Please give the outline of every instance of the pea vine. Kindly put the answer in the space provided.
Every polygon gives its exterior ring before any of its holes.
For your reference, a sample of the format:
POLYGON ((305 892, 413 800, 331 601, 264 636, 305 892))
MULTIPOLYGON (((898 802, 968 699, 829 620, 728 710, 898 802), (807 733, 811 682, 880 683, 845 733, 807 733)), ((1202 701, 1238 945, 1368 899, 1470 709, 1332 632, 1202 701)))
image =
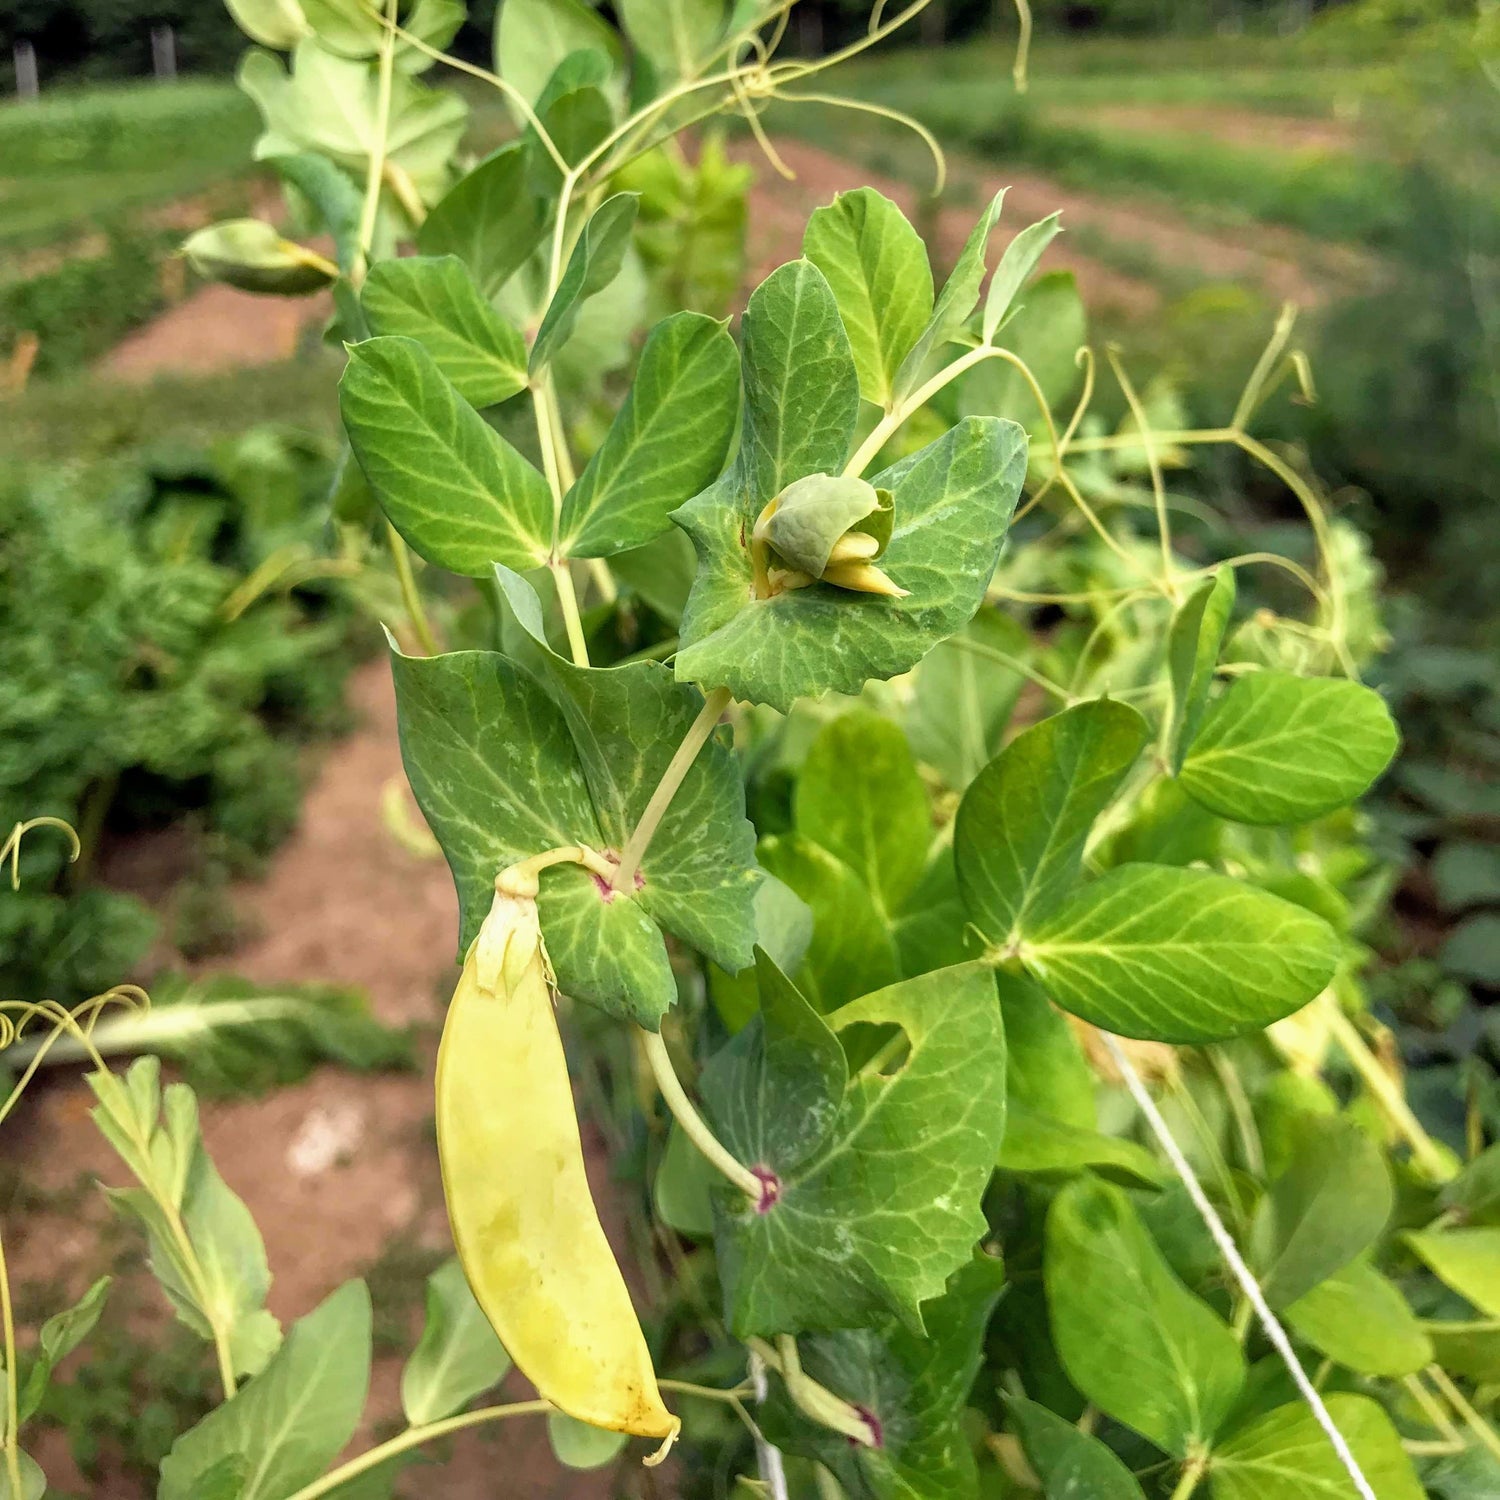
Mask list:
MULTIPOLYGON (((466 1426, 543 1413, 565 1463, 608 1463, 632 1435, 659 1464, 676 1441, 729 1443, 728 1467, 773 1495, 1163 1497, 1416 1496, 1447 1467, 1500 1464, 1490 1413, 1500 1355, 1500 1196, 1488 1152, 1464 1165, 1419 1124, 1366 1009, 1360 927, 1384 893, 1354 805, 1396 754, 1397 730, 1360 673, 1381 648, 1375 569, 1294 455, 1254 435, 1255 417, 1280 390, 1315 395, 1285 312, 1223 427, 1190 428, 1170 386, 1137 388, 1118 349, 1103 354, 1125 415, 1112 431, 1095 408, 1099 366, 1072 278, 1041 269, 1058 217, 1024 228, 992 256, 1004 195, 987 204, 945 278, 897 205, 866 187, 813 212, 797 258, 762 279, 730 332, 745 184, 709 129, 721 115, 741 120, 774 170, 786 171, 762 117, 772 103, 881 110, 811 85, 918 14, 917 0, 825 59, 778 58, 791 7, 623 0, 620 31, 579 0, 505 0, 491 71, 447 51, 466 15, 458 0, 231 0, 253 41, 239 78, 265 119, 258 150, 332 257, 256 220, 214 226, 185 247, 198 270, 264 293, 332 289, 348 455, 330 503, 348 567, 388 571, 403 612, 390 647, 407 779, 458 889, 461 970, 436 1071, 439 1151, 458 1256, 431 1279, 426 1328, 401 1382, 406 1430, 339 1465, 369 1387, 370 1298, 352 1282, 285 1333, 263 1306, 270 1275, 255 1226, 201 1148, 192 1094, 144 1058, 117 1077, 90 1040, 101 1012, 145 997, 121 988, 82 1008, 0 1008, 0 1045, 41 1024, 91 1055, 98 1123, 138 1185, 113 1196, 144 1228, 168 1300, 215 1351, 225 1403, 177 1442, 161 1470, 161 1499, 314 1500, 356 1482, 386 1494, 407 1455, 466 1426), (665 1106, 648 1121, 657 1234, 683 1281, 713 1288, 683 1351, 643 1325, 589 1195, 558 1011, 665 1106), (1243 550, 1221 515, 1168 480, 1215 446, 1265 470, 1301 507, 1304 552, 1243 550), (511 139, 477 163, 463 157, 467 96, 419 81, 437 63, 495 91, 512 118, 511 139), (538 1399, 467 1410, 516 1363, 538 1399), (705 1417, 737 1417, 745 1448, 705 1417)), ((45 1327, 24 1386, 2 1259, 6 1389, 4 1497, 42 1493, 18 1439, 57 1362, 93 1326, 104 1289, 45 1327)))

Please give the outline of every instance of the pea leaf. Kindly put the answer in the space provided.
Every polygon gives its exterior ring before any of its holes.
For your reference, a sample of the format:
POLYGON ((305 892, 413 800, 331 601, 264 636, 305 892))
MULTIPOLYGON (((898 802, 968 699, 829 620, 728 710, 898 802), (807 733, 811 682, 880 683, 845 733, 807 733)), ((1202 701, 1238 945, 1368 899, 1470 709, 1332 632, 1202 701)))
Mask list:
MULTIPOLYGON (((870 481, 893 495, 895 525, 880 567, 910 595, 899 599, 856 593, 821 584, 787 591, 765 601, 751 599, 753 573, 747 539, 760 508, 759 489, 747 485, 745 461, 672 517, 693 537, 700 565, 683 621, 675 671, 681 679, 727 685, 736 696, 787 711, 796 697, 833 691, 854 693, 870 678, 887 678, 909 669, 928 649, 966 624, 982 602, 1024 474, 1024 436, 1016 425, 978 418, 964 420, 940 438, 870 481)), ((796 466, 828 458, 804 439, 796 466)), ((766 458, 763 466, 793 478, 802 476, 766 458)))
MULTIPOLYGON (((614 124, 614 111, 605 90, 613 71, 609 59, 598 50, 573 51, 560 63, 535 103, 535 112, 558 154, 570 166, 579 164, 608 135, 614 124)), ((529 151, 528 177, 532 187, 543 199, 557 198, 561 188, 562 172, 552 153, 547 150, 536 127, 528 125, 523 138, 529 151)))
POLYGON ((1489 1316, 1500 1318, 1500 1228, 1470 1227, 1407 1233, 1404 1237, 1406 1243, 1442 1282, 1489 1316))
POLYGON ((1022 945, 1021 960, 1060 1006, 1117 1034, 1186 1044, 1223 1039, 1263 1027, 1311 1001, 1331 979, 1340 954, 1339 940, 1325 922, 1299 906, 1240 882, 1204 870, 1146 865, 1121 865, 1085 887, 1031 932, 1022 945))
MULTIPOLYGON (((994 342, 1016 354, 1031 371, 1050 410, 1055 413, 1077 388, 1082 375, 1075 355, 1088 340, 1087 316, 1072 272, 1056 271, 1038 276, 1028 288, 1025 301, 1010 317, 994 342)), ((1032 461, 1040 475, 1049 475, 1053 469, 1050 437, 1035 395, 1022 373, 1008 362, 990 358, 967 372, 956 383, 960 410, 1017 419, 1033 433, 1032 461)))
POLYGON ((409 1424, 417 1427, 454 1414, 476 1396, 498 1384, 511 1367, 511 1360, 476 1301, 458 1258, 450 1258, 428 1277, 425 1295, 426 1319, 421 1338, 406 1363, 401 1376, 402 1408, 409 1424))
POLYGON ((437 202, 417 231, 417 247, 424 257, 456 256, 466 265, 483 295, 491 300, 541 243, 546 230, 543 205, 527 186, 527 156, 523 143, 511 143, 490 155, 465 175, 437 202))
MULTIPOLYGON (((701 703, 699 695, 674 683, 667 669, 651 662, 601 669, 576 669, 536 647, 533 652, 541 681, 496 652, 461 652, 428 658, 393 657, 404 763, 419 803, 453 870, 461 907, 460 952, 472 941, 490 905, 495 875, 511 863, 548 849, 581 842, 598 851, 621 849, 701 703)), ((672 1004, 676 991, 658 921, 729 970, 748 963, 753 923, 753 836, 743 817, 742 787, 726 747, 714 741, 695 761, 643 862, 636 894, 604 892, 595 876, 574 865, 558 866, 543 874, 539 902, 544 934, 562 992, 650 1025, 672 1004)), ((502 570, 499 584, 527 632, 540 636, 540 608, 525 582, 502 570)))
POLYGON ((928 373, 934 355, 960 332, 977 305, 986 272, 988 242, 1000 213, 1005 193, 1003 188, 992 200, 971 232, 948 278, 936 299, 930 319, 899 367, 894 382, 894 395, 899 401, 914 392, 928 373))
POLYGON ((971 919, 995 946, 1014 944, 1031 928, 1053 913, 1078 881, 1085 842, 1096 817, 1113 798, 1146 741, 1148 730, 1142 715, 1126 705, 1103 699, 1081 704, 1044 720, 1021 733, 978 775, 966 793, 955 823, 954 843, 960 889, 971 919))
POLYGON ((769 1437, 786 1452, 818 1460, 835 1475, 850 1500, 913 1500, 917 1497, 961 1497, 976 1494, 978 1481, 971 1443, 962 1422, 966 1400, 981 1367, 984 1332, 1005 1278, 999 1261, 980 1256, 954 1274, 944 1294, 924 1307, 927 1335, 922 1338, 897 1322, 866 1329, 819 1334, 798 1340, 803 1371, 864 1411, 879 1436, 879 1446, 858 1445, 800 1417, 774 1377, 771 1397, 762 1409, 769 1437))
POLYGON ((1299 1336, 1331 1360, 1359 1373, 1393 1378, 1413 1374, 1435 1359, 1433 1341, 1408 1306, 1399 1289, 1366 1259, 1356 1259, 1284 1308, 1284 1319, 1299 1336))
POLYGON ((1167 650, 1172 692, 1171 720, 1168 739, 1174 776, 1181 771, 1183 758, 1201 723, 1236 597, 1236 583, 1233 569, 1224 565, 1200 583, 1175 612, 1169 629, 1167 650))
POLYGON ((559 1463, 573 1470, 589 1470, 601 1468, 615 1460, 627 1442, 626 1434, 594 1427, 559 1411, 548 1412, 547 1429, 550 1446, 559 1463))
POLYGON ((1006 1399, 1006 1410, 1019 1436, 1026 1458, 1042 1483, 1048 1500, 1144 1500, 1144 1495, 1133 1475, 1103 1442, 1034 1401, 1012 1396, 1006 1399))
POLYGON ((495 69, 533 105, 558 67, 568 55, 581 50, 595 50, 606 56, 616 70, 623 64, 623 49, 618 35, 591 7, 579 0, 505 0, 495 32, 495 69))
POLYGON ((796 977, 818 1010, 827 1013, 873 990, 895 983, 901 976, 901 965, 889 924, 882 919, 870 890, 841 859, 799 834, 768 837, 761 842, 759 856, 762 866, 799 897, 811 914, 812 931, 796 977))
POLYGON ((235 1454, 247 1460, 240 1500, 279 1500, 320 1477, 356 1431, 368 1391, 371 1357, 371 1310, 368 1290, 362 1281, 351 1281, 336 1290, 316 1310, 293 1325, 279 1351, 258 1377, 176 1440, 161 1466, 160 1500, 199 1500, 203 1475, 235 1454))
POLYGON ((1468 1322, 1428 1322, 1420 1326, 1432 1345, 1432 1358, 1450 1374, 1471 1379, 1484 1384, 1491 1384, 1500 1379, 1500 1321, 1472 1321, 1468 1322))
POLYGON ((725 31, 729 15, 725 0, 623 0, 621 16, 626 31, 634 47, 649 60, 659 79, 667 81, 688 76, 707 55, 725 31))
POLYGON ((871 187, 838 194, 831 205, 817 209, 809 218, 803 241, 804 256, 822 272, 834 294, 851 347, 862 396, 874 404, 890 409, 897 371, 928 323, 933 311, 933 281, 925 244, 896 204, 871 187))
POLYGON ((1376 692, 1342 679, 1302 678, 1278 672, 1245 673, 1210 707, 1188 747, 1179 775, 1182 786, 1201 804, 1224 817, 1255 824, 1300 823, 1346 805, 1362 794, 1388 765, 1398 745, 1398 734, 1386 706, 1376 692))
MULTIPOLYGON (((252 48, 242 61, 236 81, 259 107, 267 130, 255 146, 257 159, 289 155, 306 150, 325 154, 344 166, 363 173, 380 136, 379 86, 373 69, 364 61, 338 56, 310 38, 297 44, 289 74, 278 57, 252 48)), ((451 91, 432 89, 399 72, 393 80, 384 158, 407 174, 424 202, 433 203, 446 191, 452 158, 466 127, 468 108, 463 99, 451 91)))
POLYGON ((892 1315, 917 1332, 923 1328, 922 1302, 941 1294, 948 1277, 966 1262, 986 1226, 980 1205, 1004 1128, 1004 1040, 989 974, 977 964, 946 969, 864 996, 822 1020, 769 960, 760 958, 761 1012, 713 1059, 705 1072, 703 1095, 726 1145, 742 1160, 775 1175, 779 1191, 765 1209, 727 1192, 717 1203, 719 1258, 728 1320, 737 1336, 861 1326, 892 1315), (844 1082, 841 1046, 872 1033, 888 1041, 844 1082))
MULTIPOLYGON (((57 1365, 80 1345, 96 1325, 102 1312, 113 1279, 107 1276, 96 1280, 79 1301, 69 1308, 47 1319, 40 1329, 36 1354, 19 1393, 18 1420, 23 1423, 38 1409, 45 1395, 51 1376, 57 1365)), ((0 1462, 0 1474, 5 1471, 0 1462)))
POLYGON ((1091 1131, 1098 1125, 1094 1076, 1069 1023, 1034 982, 1024 976, 997 969, 995 979, 1007 1040, 1007 1097, 1010 1108, 1020 1108, 1068 1126, 1091 1131))
POLYGON ((620 275, 637 212, 638 194, 620 192, 605 200, 587 221, 545 313, 532 346, 528 368, 534 374, 544 369, 566 344, 575 327, 582 304, 605 289, 620 275))
POLYGON ((732 340, 721 322, 696 313, 682 311, 658 324, 646 342, 631 390, 598 450, 564 501, 561 522, 563 556, 607 556, 642 545, 669 529, 669 512, 710 483, 721 471, 736 425, 739 390, 738 357, 732 340))
POLYGON ((47 1487, 46 1475, 39 1465, 22 1450, 17 1451, 20 1480, 19 1492, 13 1491, 7 1466, 0 1461, 0 1500, 43 1500, 47 1487))
POLYGON ((1442 1207, 1452 1212, 1461 1225, 1500 1226, 1500 1145, 1492 1145, 1466 1164, 1456 1177, 1442 1188, 1439 1201, 1442 1207))
POLYGON ((986 343, 990 343, 1005 321, 1014 300, 1032 274, 1041 256, 1060 230, 1060 213, 1055 213, 1017 233, 1007 246, 990 284, 981 325, 981 338, 986 343))
MULTIPOLYGON (((1227 1438, 1211 1456, 1209 1474, 1213 1500, 1349 1500, 1356 1494, 1345 1469, 1309 1407, 1299 1400, 1273 1410, 1227 1438)), ((1379 1500, 1423 1500, 1423 1493, 1397 1432, 1382 1407, 1368 1397, 1339 1393, 1326 1397, 1326 1407, 1379 1500)))
POLYGON ((160 1061, 154 1056, 135 1059, 123 1080, 109 1070, 90 1073, 87 1080, 99 1102, 91 1117, 141 1186, 108 1192, 112 1205, 140 1223, 148 1233, 150 1268, 179 1319, 203 1339, 213 1339, 216 1324, 227 1331, 230 1355, 236 1374, 253 1375, 261 1369, 280 1343, 280 1326, 264 1306, 271 1278, 262 1239, 250 1211, 225 1183, 201 1142, 196 1096, 180 1082, 160 1090, 160 1061), (177 1228, 162 1207, 171 1202, 198 1264, 186 1259, 177 1228))
POLYGON ((1179 1458, 1214 1436, 1233 1405, 1245 1377, 1245 1360, 1228 1325, 1179 1281, 1122 1191, 1100 1182, 1080 1178, 1060 1191, 1048 1214, 1045 1235, 1045 1282, 1054 1340, 1070 1379, 1095 1406, 1179 1458))
POLYGON ((294 47, 307 33, 307 23, 301 7, 296 0, 227 0, 227 6, 237 25, 254 41, 264 46, 286 51, 294 47))
POLYGON ((1261 1201, 1252 1226, 1253 1255, 1267 1302, 1275 1310, 1293 1303, 1366 1250, 1383 1231, 1395 1204, 1390 1175, 1380 1149, 1362 1129, 1345 1119, 1306 1116, 1290 1160, 1261 1201))
POLYGON ((1104 1178, 1131 1187, 1162 1187, 1168 1179, 1168 1173, 1145 1148, 1134 1142, 1090 1129, 1069 1125, 1018 1104, 1011 1106, 1005 1138, 997 1164, 1004 1170, 1020 1174, 1054 1173, 1072 1175, 1090 1169, 1104 1178))
POLYGON ((796 786, 793 815, 799 832, 842 860, 870 892, 882 921, 888 925, 921 878, 933 832, 926 794, 900 728, 873 712, 856 710, 830 721, 813 740, 796 786))
POLYGON ((371 267, 360 298, 372 332, 381 336, 402 336, 419 342, 465 402, 480 408, 508 399, 526 386, 525 349, 520 335, 482 297, 461 260, 448 256, 387 259, 371 267))
POLYGON ((542 475, 472 409, 422 346, 408 338, 382 337, 353 345, 340 386, 340 407, 352 448, 387 517, 422 558, 468 577, 487 577, 494 561, 527 569, 549 556, 552 525, 552 498, 542 475))

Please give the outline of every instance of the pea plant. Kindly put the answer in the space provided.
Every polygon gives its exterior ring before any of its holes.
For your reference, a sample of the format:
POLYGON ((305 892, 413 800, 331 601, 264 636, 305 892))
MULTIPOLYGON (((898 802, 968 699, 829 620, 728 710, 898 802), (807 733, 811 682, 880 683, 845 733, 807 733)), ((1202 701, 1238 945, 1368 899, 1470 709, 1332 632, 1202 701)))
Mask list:
MULTIPOLYGON (((215 226, 186 247, 202 272, 282 295, 332 286, 349 454, 331 502, 337 522, 384 538, 403 602, 391 649, 407 778, 457 885, 462 969, 437 1059, 437 1140, 457 1256, 432 1278, 426 1328, 401 1381, 406 1430, 339 1465, 366 1402, 370 1298, 351 1282, 284 1334, 263 1306, 269 1275, 256 1227, 201 1149, 192 1094, 144 1058, 117 1076, 95 1057, 96 1120, 136 1182, 113 1200, 147 1230, 153 1267, 177 1315, 213 1346, 225 1402, 178 1440, 161 1470, 161 1500, 296 1500, 387 1493, 422 1446, 466 1426, 543 1413, 564 1463, 610 1463, 633 1436, 647 1465, 675 1457, 680 1492, 892 1497, 1480 1497, 1500 1485, 1500 1157, 1471 1140, 1468 1162, 1417 1120, 1362 987, 1363 933, 1389 886, 1353 805, 1392 760, 1398 736, 1380 697, 1357 679, 1381 645, 1376 569, 1296 460, 1250 430, 1278 387, 1312 388, 1284 316, 1223 427, 1190 428, 1169 385, 1136 389, 1117 350, 1106 355, 1125 415, 1112 430, 1095 410, 1096 361, 1072 278, 1039 271, 1056 216, 990 250, 1003 199, 988 204, 944 278, 894 202, 862 188, 810 216, 801 255, 760 281, 730 332, 745 182, 708 135, 692 162, 676 138, 729 113, 778 161, 760 116, 769 101, 837 102, 810 85, 827 65, 890 34, 920 0, 829 59, 777 59, 789 8, 624 0, 617 28, 578 0, 504 0, 492 72, 444 53, 465 17, 456 0, 232 0, 253 40, 239 78, 266 121, 258 151, 332 255, 255 220, 215 226), (656 1241, 675 1283, 644 1325, 590 1196, 560 1020, 610 1065, 647 1141, 656 1241), (1282 484, 1306 523, 1287 552, 1241 549, 1229 517, 1169 482, 1202 449, 1228 450, 1282 484), (514 138, 475 164, 462 157, 467 97, 420 81, 440 61, 500 93, 514 138), (516 1363, 536 1399, 472 1407, 516 1363)), ((24 1379, 6 1291, 3 1497, 43 1493, 18 1436, 105 1296, 100 1288, 42 1329, 24 1379)), ((78 1011, 13 1007, 3 1041, 44 1024, 86 1053, 99 1011, 143 997, 116 990, 78 1011)))

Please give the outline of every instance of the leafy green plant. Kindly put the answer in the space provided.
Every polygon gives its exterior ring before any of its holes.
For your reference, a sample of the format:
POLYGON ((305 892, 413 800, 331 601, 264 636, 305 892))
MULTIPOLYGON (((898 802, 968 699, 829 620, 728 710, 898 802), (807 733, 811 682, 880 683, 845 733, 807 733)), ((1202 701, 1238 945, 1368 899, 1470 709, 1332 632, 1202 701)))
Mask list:
MULTIPOLYGON (((776 1496, 1096 1495, 1231 1499, 1485 1493, 1500 1454, 1490 1416, 1495 1300, 1490 1156, 1464 1163, 1420 1126, 1383 1057, 1364 991, 1362 931, 1384 890, 1353 804, 1387 768, 1398 739, 1382 699, 1358 681, 1383 639, 1367 556, 1293 459, 1251 431, 1266 395, 1307 370, 1282 320, 1222 426, 1190 429, 1169 386, 1137 391, 1116 351, 1108 359, 1127 417, 1111 431, 1094 412, 1095 363, 1072 278, 1035 272, 1057 223, 1036 224, 990 255, 1001 199, 988 203, 946 279, 894 204, 866 188, 816 211, 795 259, 751 293, 736 334, 698 308, 675 308, 631 348, 645 298, 640 205, 622 177, 697 118, 800 95, 823 63, 776 60, 785 9, 729 18, 715 6, 623 7, 624 35, 573 0, 508 0, 498 25, 496 85, 516 115, 516 140, 460 174, 461 107, 417 78, 462 19, 457 9, 238 3, 236 14, 260 42, 240 74, 267 122, 260 148, 328 231, 350 449, 333 502, 347 524, 387 526, 406 619, 392 653, 407 777, 456 879, 464 965, 439 1070, 439 1145, 462 1264, 434 1277, 426 1335, 402 1382, 407 1430, 335 1467, 365 1403, 369 1295, 351 1283, 283 1336, 263 1311, 266 1268, 251 1225, 196 1143, 191 1098, 139 1061, 123 1079, 95 1072, 102 1126, 140 1185, 126 1196, 178 1315, 214 1347, 226 1401, 173 1445, 159 1495, 314 1500, 358 1481, 384 1494, 408 1453, 461 1427, 543 1412, 563 1462, 611 1462, 627 1435, 673 1440, 776 1496), (638 1323, 588 1201, 553 1006, 562 997, 644 1107, 652 1192, 676 1286, 670 1339, 638 1323), (1199 448, 1232 448, 1280 482, 1305 513, 1310 560, 1237 548, 1233 529, 1175 485, 1199 448), (472 579, 488 616, 464 649, 440 649, 466 615, 430 610, 441 573, 472 579), (515 1360, 539 1398, 464 1411, 515 1360), (601 426, 613 374, 633 363, 628 392, 601 426)), ((210 242, 221 275, 302 291, 309 262, 294 246, 235 262, 229 235, 210 242)), ((874 42, 921 7, 870 23, 874 42)), ((6 1454, 20 1488, 16 1420, 6 1454)))

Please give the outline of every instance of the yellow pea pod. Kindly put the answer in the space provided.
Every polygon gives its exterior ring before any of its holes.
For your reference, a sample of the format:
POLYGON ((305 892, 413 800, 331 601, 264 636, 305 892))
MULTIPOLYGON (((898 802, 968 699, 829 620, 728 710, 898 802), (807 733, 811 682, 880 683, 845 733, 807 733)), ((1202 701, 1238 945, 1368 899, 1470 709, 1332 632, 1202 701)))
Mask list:
POLYGON ((447 1207, 459 1255, 477 1300, 518 1367, 554 1406, 587 1424, 640 1436, 671 1439, 681 1424, 663 1405, 648 1349, 618 1265, 602 1230, 587 1182, 580 1136, 533 898, 500 892, 467 958, 447 1016, 437 1063, 437 1135, 447 1207))

